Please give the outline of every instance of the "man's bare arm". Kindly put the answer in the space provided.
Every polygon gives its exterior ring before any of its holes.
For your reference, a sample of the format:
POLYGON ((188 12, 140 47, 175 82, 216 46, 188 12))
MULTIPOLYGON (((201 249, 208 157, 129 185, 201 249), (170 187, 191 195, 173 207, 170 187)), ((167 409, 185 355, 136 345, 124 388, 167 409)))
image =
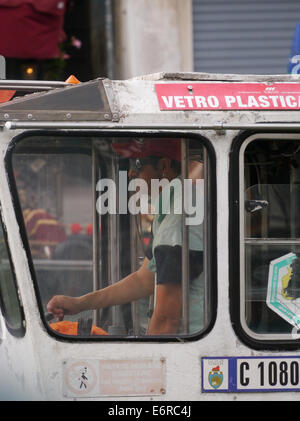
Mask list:
POLYGON ((146 257, 141 267, 135 272, 129 275, 118 282, 105 288, 87 294, 79 297, 71 297, 58 295, 53 297, 48 303, 47 308, 49 312, 54 314, 59 320, 62 320, 65 314, 75 314, 87 310, 103 308, 114 305, 122 304, 137 300, 138 299, 153 294, 154 290, 154 273, 149 270, 147 266, 149 262, 146 257))

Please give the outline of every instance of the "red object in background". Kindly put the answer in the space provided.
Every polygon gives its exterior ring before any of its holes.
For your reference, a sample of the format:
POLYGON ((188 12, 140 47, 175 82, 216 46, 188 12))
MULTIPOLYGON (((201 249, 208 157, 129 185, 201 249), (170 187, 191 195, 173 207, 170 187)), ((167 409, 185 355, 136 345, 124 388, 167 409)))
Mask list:
POLYGON ((89 224, 86 229, 87 236, 88 235, 92 235, 93 233, 93 225, 91 224, 89 224))
POLYGON ((143 239, 144 245, 148 246, 150 242, 150 238, 146 237, 143 239))
POLYGON ((35 245, 40 246, 55 246, 60 243, 66 240, 65 232, 61 224, 51 215, 43 209, 26 209, 24 212, 24 219, 26 228, 30 242, 35 245))
POLYGON ((59 57, 59 50, 58 45, 64 38, 63 26, 64 18, 68 0, 0 0, 0 54, 7 58, 32 59, 49 59, 59 57))
POLYGON ((12 98, 16 91, 12 90, 0 90, 0 103, 6 102, 10 100, 12 98))
POLYGON ((73 223, 71 226, 71 233, 74 234, 79 234, 81 232, 82 228, 80 224, 78 223, 73 223))

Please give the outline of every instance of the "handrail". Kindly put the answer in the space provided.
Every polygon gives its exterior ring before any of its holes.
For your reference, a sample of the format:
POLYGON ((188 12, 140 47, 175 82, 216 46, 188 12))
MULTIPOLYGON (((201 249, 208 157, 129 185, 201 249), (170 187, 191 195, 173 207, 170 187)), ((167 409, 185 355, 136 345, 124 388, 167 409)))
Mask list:
POLYGON ((29 91, 45 91, 68 86, 72 86, 73 85, 66 82, 56 81, 50 81, 28 80, 8 80, 0 80, 0 90, 6 90, 29 91))
POLYGON ((182 124, 166 123, 133 124, 89 121, 68 122, 62 121, 7 121, 4 123, 7 130, 24 129, 55 129, 86 130, 90 129, 135 130, 159 130, 161 134, 164 130, 168 132, 174 131, 195 130, 264 130, 291 129, 289 130, 300 129, 300 122, 288 122, 252 123, 244 124, 234 123, 230 124, 226 123, 209 124, 205 123, 182 124))

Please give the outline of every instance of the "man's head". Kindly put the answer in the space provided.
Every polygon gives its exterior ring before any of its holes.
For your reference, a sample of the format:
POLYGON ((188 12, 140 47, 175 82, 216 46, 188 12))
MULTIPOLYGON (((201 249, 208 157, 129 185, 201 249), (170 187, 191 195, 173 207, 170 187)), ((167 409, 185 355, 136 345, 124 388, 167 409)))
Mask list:
POLYGON ((130 165, 129 176, 132 178, 140 178, 145 180, 150 188, 151 179, 160 179, 165 178, 170 181, 180 173, 181 165, 181 143, 179 139, 152 139, 147 138, 143 139, 134 139, 130 142, 118 143, 113 143, 112 147, 115 152, 122 157, 130 159, 130 165))

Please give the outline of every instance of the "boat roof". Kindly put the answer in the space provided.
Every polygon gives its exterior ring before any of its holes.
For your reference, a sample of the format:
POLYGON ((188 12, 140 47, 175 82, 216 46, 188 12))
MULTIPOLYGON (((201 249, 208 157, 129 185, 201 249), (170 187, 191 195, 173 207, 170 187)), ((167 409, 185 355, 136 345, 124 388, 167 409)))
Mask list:
POLYGON ((206 122, 208 127, 213 127, 231 123, 253 123, 269 121, 287 121, 299 124, 299 107, 287 110, 286 114, 279 110, 255 110, 241 109, 236 112, 232 110, 182 110, 178 109, 170 110, 162 110, 159 105, 157 93, 154 88, 160 84, 188 84, 196 86, 205 83, 223 84, 240 83, 262 83, 268 85, 279 83, 286 83, 299 84, 300 75, 287 74, 275 75, 220 74, 193 72, 160 72, 122 80, 112 80, 105 78, 98 78, 90 81, 73 84, 63 82, 35 81, 18 81, 0 80, 0 90, 15 90, 24 94, 0 105, 0 126, 4 127, 7 122, 26 122, 34 128, 37 122, 51 123, 62 122, 66 125, 75 122, 90 123, 121 123, 140 125, 167 125, 175 127, 177 121, 179 126, 188 123, 190 127, 199 127, 206 122))

